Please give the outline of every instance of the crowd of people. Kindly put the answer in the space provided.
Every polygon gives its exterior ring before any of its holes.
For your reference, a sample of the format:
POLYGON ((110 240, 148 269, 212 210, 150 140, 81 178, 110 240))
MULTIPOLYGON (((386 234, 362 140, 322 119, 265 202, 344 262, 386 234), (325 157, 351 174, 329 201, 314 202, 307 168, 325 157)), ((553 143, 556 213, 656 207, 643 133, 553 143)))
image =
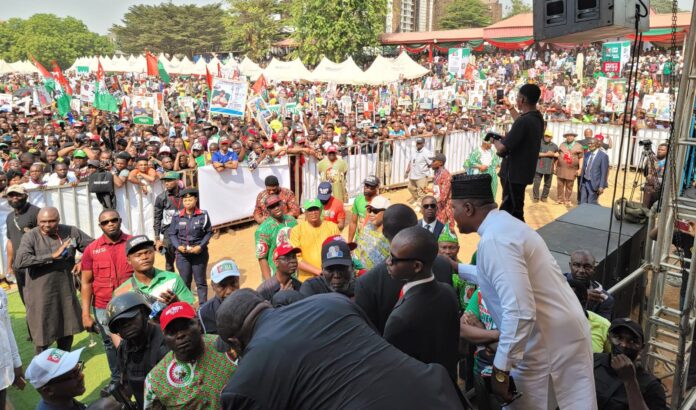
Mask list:
MULTIPOLYGON (((666 409, 665 391, 659 380, 640 365, 638 356, 646 341, 639 323, 613 315, 613 298, 594 277, 595 259, 587 250, 577 249, 564 275, 540 237, 524 223, 525 190, 532 184, 532 201, 548 201, 553 174, 557 177, 557 203, 571 206, 574 189, 579 203, 596 203, 608 185, 608 151, 614 142, 587 129, 582 140, 567 132, 560 147, 552 142, 546 123, 566 120, 590 124, 620 121, 621 113, 604 113, 593 92, 599 66, 597 48, 561 53, 549 50, 481 55, 476 61, 478 79, 446 75, 446 62, 436 61, 428 78, 380 87, 350 87, 297 83, 270 84, 261 93, 269 105, 281 105, 280 112, 268 111, 268 118, 213 116, 208 112, 205 80, 178 77, 169 84, 129 75, 115 76, 111 85, 123 102, 119 116, 84 107, 65 118, 57 118, 55 107, 16 107, 0 114, 0 190, 12 211, 7 217, 6 282, 15 282, 26 311, 26 326, 37 355, 27 364, 21 362, 7 311, 6 293, 0 289, 0 409, 9 386, 24 388, 25 379, 41 394, 40 408, 65 409, 84 408, 75 398, 85 393, 80 350, 72 351, 74 335, 84 331, 100 333, 112 375, 95 409, 126 404, 130 408, 389 408, 467 408, 470 404, 461 387, 475 388, 477 408, 666 409), (315 195, 298 203, 297 183, 283 187, 275 176, 266 177, 254 209, 256 273, 263 281, 256 291, 242 288, 233 250, 209 269, 209 245, 214 236, 209 214, 199 206, 195 169, 209 164, 219 172, 234 172, 240 165, 253 169, 288 155, 292 164, 314 156, 321 181, 315 195), (97 221, 103 234, 95 240, 76 226, 62 225, 59 209, 31 205, 28 190, 91 182, 100 178, 117 187, 132 183, 147 193, 158 183, 165 189, 154 199, 154 237, 132 236, 121 229, 122 218, 107 199, 97 221), (466 174, 451 176, 440 144, 426 149, 426 138, 446 138, 450 130, 482 131, 480 146, 466 159, 466 174), (415 138, 404 177, 408 180, 409 204, 393 204, 382 193, 391 172, 391 140, 415 138), (377 152, 381 166, 362 181, 362 191, 348 208, 346 155, 377 152), (163 94, 159 125, 145 126, 132 122, 130 98, 151 93, 163 94), (583 113, 575 114, 554 92, 560 86, 583 93, 583 113), (475 255, 460 255, 458 233, 478 233, 481 238, 475 255), (479 107, 464 101, 482 79, 485 84, 479 107), (196 99, 192 112, 177 99, 184 96, 196 99), (585 52, 583 73, 576 72, 578 51, 585 52), (155 252, 164 254, 164 269, 155 266, 155 252), (354 108, 346 111, 338 102, 349 96, 354 108), (510 130, 502 135, 484 131, 496 126, 510 130), (499 186, 503 192, 499 211, 495 199, 499 186), (454 90, 450 98, 438 92, 450 87, 454 90), (303 108, 291 111, 284 108, 293 103, 303 108)), ((664 87, 682 69, 655 50, 642 60, 638 101, 664 87)), ((638 105, 631 124, 638 128, 668 126, 638 105)), ((5 78, 0 90, 9 93, 39 82, 37 78, 16 75, 5 78)), ((658 188, 664 163, 657 162, 650 175, 658 188)), ((76 91, 86 78, 68 76, 76 91)), ((663 162, 665 151, 661 146, 656 157, 663 162)))

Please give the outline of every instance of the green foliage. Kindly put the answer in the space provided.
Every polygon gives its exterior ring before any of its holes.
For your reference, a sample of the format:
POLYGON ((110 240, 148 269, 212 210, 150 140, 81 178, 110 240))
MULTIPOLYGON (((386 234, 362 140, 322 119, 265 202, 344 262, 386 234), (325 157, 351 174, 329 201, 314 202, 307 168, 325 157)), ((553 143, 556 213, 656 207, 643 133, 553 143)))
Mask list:
POLYGON ((228 0, 230 8, 229 16, 225 20, 228 35, 229 49, 244 54, 253 60, 257 61, 266 57, 274 42, 280 39, 280 35, 283 28, 283 21, 281 17, 284 13, 284 3, 271 0, 228 0))
POLYGON ((293 34, 293 38, 298 44, 295 54, 299 56, 304 63, 315 64, 324 56, 336 62, 340 62, 351 55, 361 54, 364 47, 379 46, 378 35, 384 32, 387 0, 338 0, 334 1, 318 0, 294 0, 292 6, 293 24, 296 30, 293 34))
MULTIPOLYGON (((656 13, 671 13, 672 11, 672 0, 651 0, 649 6, 650 8, 654 9, 656 13)), ((681 10, 678 6, 678 10, 681 11, 681 10)))
POLYGON ((527 13, 532 13, 532 7, 522 0, 511 0, 511 6, 505 18, 508 18, 518 14, 527 13))
POLYGON ((89 31, 85 24, 81 21, 72 17, 60 18, 52 14, 36 14, 27 19, 12 18, 0 24, 0 58, 10 62, 20 60, 29 59, 29 53, 50 70, 50 61, 55 59, 62 69, 66 69, 80 56, 113 54, 113 46, 108 38, 89 31))
POLYGON ((112 25, 111 32, 115 35, 118 48, 124 53, 141 54, 147 49, 155 53, 182 54, 192 57, 194 53, 220 51, 225 38, 224 21, 225 12, 219 3, 210 5, 198 6, 194 4, 184 5, 177 5, 170 2, 154 6, 144 5, 132 5, 122 19, 122 25, 112 25))
POLYGON ((455 0, 446 7, 446 12, 439 25, 444 29, 453 29, 475 27, 484 27, 491 24, 491 13, 487 6, 480 0, 455 0))

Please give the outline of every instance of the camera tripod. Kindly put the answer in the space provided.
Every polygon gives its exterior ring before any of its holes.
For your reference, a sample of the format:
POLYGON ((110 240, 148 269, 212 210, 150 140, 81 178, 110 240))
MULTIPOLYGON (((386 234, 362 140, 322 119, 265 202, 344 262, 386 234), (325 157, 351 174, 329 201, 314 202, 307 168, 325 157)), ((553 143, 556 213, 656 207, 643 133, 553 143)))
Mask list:
POLYGON ((632 186, 630 197, 632 199, 636 188, 640 187, 641 195, 640 202, 642 203, 645 197, 645 183, 642 179, 646 178, 656 165, 657 161, 656 154, 651 150, 652 144, 650 141, 644 141, 644 143, 639 143, 643 148, 636 168, 636 172, 632 186))

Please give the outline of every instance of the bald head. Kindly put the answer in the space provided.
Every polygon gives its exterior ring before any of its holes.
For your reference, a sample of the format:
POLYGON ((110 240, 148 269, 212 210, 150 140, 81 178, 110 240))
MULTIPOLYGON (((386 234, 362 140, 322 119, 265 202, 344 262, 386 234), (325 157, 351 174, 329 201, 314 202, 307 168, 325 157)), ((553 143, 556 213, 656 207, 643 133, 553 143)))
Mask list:
POLYGON ((37 221, 40 231, 45 235, 55 235, 57 231, 58 225, 60 221, 59 211, 54 207, 43 207, 38 213, 37 217, 37 221))
POLYGON ((409 206, 402 204, 394 204, 385 210, 383 217, 383 233, 386 238, 391 241, 399 232, 406 228, 416 226, 418 221, 418 219, 414 211, 409 206))
POLYGON ((48 216, 52 217, 59 218, 59 212, 57 208, 53 207, 45 207, 41 208, 38 214, 37 218, 41 218, 43 216, 48 216))

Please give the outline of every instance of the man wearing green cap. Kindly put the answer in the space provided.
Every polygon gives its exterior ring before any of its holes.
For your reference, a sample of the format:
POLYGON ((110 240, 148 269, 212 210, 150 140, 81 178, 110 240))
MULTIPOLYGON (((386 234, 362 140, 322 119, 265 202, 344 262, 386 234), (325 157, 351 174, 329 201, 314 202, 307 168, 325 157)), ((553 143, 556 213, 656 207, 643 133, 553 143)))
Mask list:
POLYGON ((174 215, 183 209, 183 200, 179 196, 180 173, 173 171, 167 171, 161 178, 164 184, 165 190, 156 197, 154 205, 154 228, 156 249, 161 252, 164 248, 165 264, 166 271, 174 272, 174 268, 175 254, 176 250, 171 243, 167 234, 168 229, 174 215))
POLYGON ((322 215, 323 204, 317 198, 306 201, 304 205, 305 215, 305 220, 298 223, 290 232, 290 244, 294 247, 301 249, 301 257, 298 264, 298 276, 301 281, 320 275, 322 271, 321 266, 321 251, 322 245, 325 239, 331 236, 340 235, 340 231, 335 223, 323 220, 322 215))
POLYGON ((73 172, 79 181, 83 181, 87 176, 88 169, 86 165, 87 165, 87 155, 84 150, 78 149, 73 152, 73 159, 69 166, 69 170, 73 172))
MULTIPOLYGON (((461 263, 458 259, 458 253, 460 248, 457 236, 451 232, 448 226, 445 227, 438 238, 438 253, 454 261, 461 263)), ((453 270, 452 277, 453 285, 459 299, 460 310, 464 311, 473 293, 476 289, 476 285, 464 280, 460 278, 457 272, 453 270)))

